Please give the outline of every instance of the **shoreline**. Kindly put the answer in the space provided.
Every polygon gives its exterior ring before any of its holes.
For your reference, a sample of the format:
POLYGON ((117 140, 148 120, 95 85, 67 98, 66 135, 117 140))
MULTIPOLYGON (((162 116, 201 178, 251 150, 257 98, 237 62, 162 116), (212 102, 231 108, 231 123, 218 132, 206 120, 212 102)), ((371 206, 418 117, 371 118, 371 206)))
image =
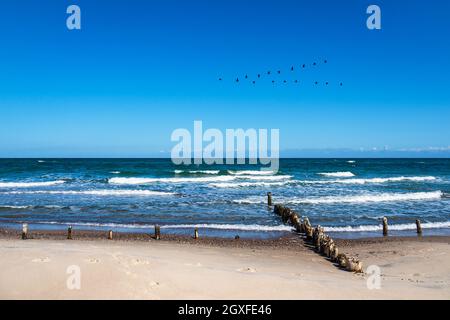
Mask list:
MULTIPOLYGON (((72 239, 67 239, 67 230, 51 230, 39 229, 29 231, 28 240, 56 240, 79 241, 96 241, 117 242, 165 242, 182 244, 239 248, 240 247, 283 248, 290 249, 292 244, 304 244, 304 237, 300 234, 292 232, 278 237, 257 239, 253 238, 237 238, 213 237, 204 235, 195 240, 193 236, 170 234, 162 234, 160 239, 156 240, 153 234, 149 233, 131 232, 113 232, 113 239, 109 240, 107 231, 76 229, 72 230, 72 239)), ((410 242, 450 243, 450 236, 442 235, 425 235, 419 236, 400 236, 349 238, 332 237, 340 247, 351 247, 361 245, 410 242)), ((0 240, 21 240, 21 233, 20 229, 4 228, 0 227, 0 240)))

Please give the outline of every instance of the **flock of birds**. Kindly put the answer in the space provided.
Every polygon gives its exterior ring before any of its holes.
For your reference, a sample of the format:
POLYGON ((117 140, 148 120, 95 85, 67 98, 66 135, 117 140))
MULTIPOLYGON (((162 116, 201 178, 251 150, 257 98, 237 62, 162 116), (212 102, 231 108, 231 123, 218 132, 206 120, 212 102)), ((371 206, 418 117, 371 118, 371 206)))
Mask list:
MULTIPOLYGON (((289 71, 285 72, 281 70, 277 70, 273 73, 270 69, 264 73, 257 73, 256 78, 250 79, 250 75, 246 74, 242 78, 236 77, 234 81, 238 84, 243 81, 251 82, 252 84, 256 84, 258 80, 262 80, 263 76, 269 77, 272 84, 280 83, 287 84, 288 82, 292 82, 295 84, 299 84, 300 80, 296 79, 292 80, 287 80, 286 78, 277 80, 273 78, 273 74, 281 76, 286 74, 291 76, 295 75, 295 71, 298 70, 296 66, 292 65, 289 71)), ((298 67, 298 69, 302 70, 307 68, 308 66, 307 64, 303 64, 298 67)), ((313 67, 317 67, 320 63, 314 62, 310 65, 313 67)), ((325 80, 323 83, 327 86, 331 83, 325 80)), ((314 85, 318 85, 321 83, 318 81, 314 81, 314 85)), ((322 64, 326 64, 329 62, 325 59, 322 64)), ((222 81, 225 80, 221 77, 217 80, 222 81)), ((339 82, 339 86, 343 86, 343 82, 339 82)))

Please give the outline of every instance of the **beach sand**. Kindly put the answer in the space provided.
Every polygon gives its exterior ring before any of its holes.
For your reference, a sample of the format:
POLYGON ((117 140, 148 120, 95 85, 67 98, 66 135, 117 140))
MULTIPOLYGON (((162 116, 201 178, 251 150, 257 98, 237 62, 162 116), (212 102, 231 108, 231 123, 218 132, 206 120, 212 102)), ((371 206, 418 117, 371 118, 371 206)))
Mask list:
POLYGON ((366 283, 372 279, 369 274, 354 274, 340 269, 323 257, 308 248, 297 235, 273 240, 232 240, 203 238, 196 240, 186 237, 164 237, 159 242, 146 235, 117 234, 114 240, 106 240, 104 232, 74 232, 74 240, 66 240, 63 232, 36 232, 31 235, 35 239, 20 240, 18 231, 0 230, 0 299, 7 299, 450 299, 450 237, 398 238, 379 238, 360 240, 337 240, 340 250, 358 256, 362 261, 365 269, 370 265, 378 265, 381 271, 381 289, 369 289, 366 283), (80 270, 80 289, 68 289, 67 282, 73 276, 66 271, 72 265, 80 270))

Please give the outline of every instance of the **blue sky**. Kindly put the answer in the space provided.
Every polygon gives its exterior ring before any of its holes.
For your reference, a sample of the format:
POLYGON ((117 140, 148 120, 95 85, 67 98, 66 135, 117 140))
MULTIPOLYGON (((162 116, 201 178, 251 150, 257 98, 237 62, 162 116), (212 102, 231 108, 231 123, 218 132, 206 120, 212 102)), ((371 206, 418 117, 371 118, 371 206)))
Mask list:
POLYGON ((403 150, 405 155, 449 155, 450 137, 450 46, 449 1, 374 1, 352 0, 340 1, 172 0, 95 0, 38 0, 3 0, 0 12, 0 157, 118 157, 165 156, 174 144, 170 140, 171 131, 178 128, 192 129, 194 120, 202 120, 205 128, 280 128, 280 147, 286 156, 312 155, 307 150, 334 156, 346 155, 347 150, 403 150), (71 4, 79 4, 82 14, 82 30, 69 31, 66 27, 66 8, 71 4), (366 8, 371 4, 380 5, 382 14, 382 29, 373 31, 366 29, 366 8), (268 70, 282 70, 282 76, 274 75, 275 85, 265 78, 254 85, 243 80, 237 85, 234 79, 248 74, 252 79, 268 70), (305 63, 308 67, 300 72, 297 68, 305 63), (288 70, 292 65, 297 66, 293 74, 288 70), (299 86, 292 83, 293 79, 301 80, 299 86), (291 83, 285 85, 278 82, 285 79, 291 83), (310 64, 320 62, 315 68, 310 64))

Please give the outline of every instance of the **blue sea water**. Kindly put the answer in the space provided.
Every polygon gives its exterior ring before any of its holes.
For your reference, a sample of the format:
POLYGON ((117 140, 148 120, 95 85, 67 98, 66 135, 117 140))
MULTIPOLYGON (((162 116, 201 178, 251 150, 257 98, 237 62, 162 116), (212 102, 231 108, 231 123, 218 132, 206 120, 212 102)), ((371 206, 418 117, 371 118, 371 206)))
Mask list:
POLYGON ((266 205, 266 192, 271 191, 275 203, 282 203, 296 210, 303 216, 308 216, 313 225, 321 224, 329 232, 340 237, 361 237, 381 234, 380 219, 385 215, 389 221, 391 234, 412 235, 415 229, 415 219, 421 219, 425 234, 450 234, 450 159, 280 159, 280 171, 275 174, 259 171, 259 167, 250 165, 176 166, 168 159, 0 159, 0 226, 17 227, 26 222, 33 229, 61 229, 71 225, 76 229, 93 229, 151 233, 155 224, 160 225, 163 233, 192 234, 194 227, 198 226, 202 235, 229 237, 238 234, 242 237, 271 237, 290 232, 291 228, 281 223, 279 218, 266 205))

